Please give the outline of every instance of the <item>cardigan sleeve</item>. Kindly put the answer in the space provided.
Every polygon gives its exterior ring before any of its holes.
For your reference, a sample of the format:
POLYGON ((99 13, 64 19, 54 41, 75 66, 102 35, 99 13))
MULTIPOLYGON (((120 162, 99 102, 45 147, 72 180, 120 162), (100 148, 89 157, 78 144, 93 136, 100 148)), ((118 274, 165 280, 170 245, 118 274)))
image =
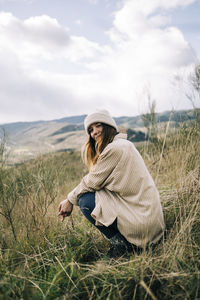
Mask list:
POLYGON ((118 148, 114 147, 110 144, 109 144, 100 155, 95 166, 93 168, 87 175, 83 177, 81 181, 68 195, 67 199, 73 204, 78 205, 78 200, 82 194, 86 193, 87 192, 94 192, 94 191, 102 189, 106 184, 108 180, 108 177, 111 181, 112 179, 112 174, 118 163, 120 159, 121 155, 121 150, 118 148))

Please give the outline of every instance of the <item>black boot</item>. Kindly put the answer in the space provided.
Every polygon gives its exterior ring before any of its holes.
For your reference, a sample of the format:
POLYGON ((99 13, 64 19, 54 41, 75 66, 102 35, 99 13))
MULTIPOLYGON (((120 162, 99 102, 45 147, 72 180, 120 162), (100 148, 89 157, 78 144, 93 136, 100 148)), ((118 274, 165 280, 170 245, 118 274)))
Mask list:
POLYGON ((132 244, 127 241, 120 233, 117 233, 116 235, 109 239, 109 240, 111 244, 110 248, 107 254, 110 258, 115 258, 120 257, 133 251, 133 249, 132 244))

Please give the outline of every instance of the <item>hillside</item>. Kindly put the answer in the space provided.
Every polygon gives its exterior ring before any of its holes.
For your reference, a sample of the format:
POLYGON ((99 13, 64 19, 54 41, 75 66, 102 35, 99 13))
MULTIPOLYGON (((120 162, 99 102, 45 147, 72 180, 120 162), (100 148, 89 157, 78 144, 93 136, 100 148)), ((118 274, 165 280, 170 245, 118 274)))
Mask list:
MULTIPOLYGON (((51 152, 62 151, 80 150, 86 139, 86 135, 84 131, 83 121, 86 115, 82 115, 78 116, 74 116, 48 121, 22 122, 4 124, 0 125, 0 129, 4 129, 6 134, 7 146, 7 152, 9 156, 9 162, 14 163, 33 158, 37 155, 51 152)), ((114 118, 120 129, 129 129, 129 136, 132 142, 144 141, 144 127, 142 119, 142 116, 134 116, 132 117, 124 116, 114 118)), ((181 111, 157 113, 156 116, 156 122, 162 125, 169 121, 174 125, 184 121, 194 120, 195 116, 193 109, 186 111, 181 111)))
MULTIPOLYGON (((73 215, 62 222, 58 219, 58 205, 80 181, 87 171, 82 162, 79 152, 65 152, 46 154, 37 158, 19 165, 8 168, 2 163, 0 151, 0 237, 0 299, 25 299, 42 300, 46 299, 76 300, 80 299, 111 300, 161 300, 188 299, 196 300, 200 299, 200 237, 199 233, 200 223, 200 203, 199 199, 200 187, 200 137, 199 122, 188 125, 184 124, 169 133, 158 141, 149 142, 137 146, 158 188, 163 208, 166 226, 165 237, 153 248, 147 249, 140 254, 133 253, 129 256, 116 259, 110 259, 105 255, 110 244, 82 215, 78 207, 74 207, 73 215)), ((59 137, 61 128, 53 123, 51 129, 48 125, 45 130, 47 135, 57 132, 59 137)))

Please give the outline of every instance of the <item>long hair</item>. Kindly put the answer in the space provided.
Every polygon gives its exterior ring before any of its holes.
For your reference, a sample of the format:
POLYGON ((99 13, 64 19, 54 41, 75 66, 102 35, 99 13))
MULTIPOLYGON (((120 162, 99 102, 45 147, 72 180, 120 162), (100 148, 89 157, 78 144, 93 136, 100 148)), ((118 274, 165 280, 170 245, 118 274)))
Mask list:
POLYGON ((109 125, 102 123, 101 123, 103 127, 101 140, 100 140, 97 144, 94 139, 89 135, 88 141, 86 143, 82 153, 82 157, 85 163, 88 167, 90 169, 95 165, 99 156, 108 144, 112 142, 114 138, 117 133, 117 130, 113 127, 109 125))

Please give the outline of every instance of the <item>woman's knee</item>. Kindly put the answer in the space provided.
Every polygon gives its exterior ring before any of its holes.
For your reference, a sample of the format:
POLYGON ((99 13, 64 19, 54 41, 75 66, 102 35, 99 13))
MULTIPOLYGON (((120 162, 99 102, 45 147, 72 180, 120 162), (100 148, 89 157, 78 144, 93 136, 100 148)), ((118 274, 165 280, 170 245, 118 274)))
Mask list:
POLYGON ((87 210, 91 210, 91 209, 93 210, 95 206, 95 193, 88 193, 90 192, 83 194, 79 199, 79 206, 81 210, 81 211, 85 209, 87 210))

